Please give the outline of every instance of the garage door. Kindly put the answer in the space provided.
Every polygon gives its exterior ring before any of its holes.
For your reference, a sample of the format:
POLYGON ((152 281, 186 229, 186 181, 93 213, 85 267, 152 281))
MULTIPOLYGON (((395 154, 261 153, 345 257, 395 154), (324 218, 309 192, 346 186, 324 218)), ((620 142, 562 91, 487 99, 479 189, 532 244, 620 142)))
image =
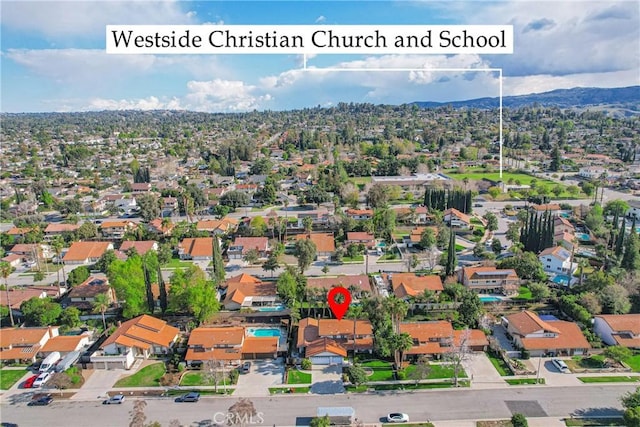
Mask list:
POLYGON ((342 357, 324 356, 319 356, 315 357, 311 357, 311 363, 317 365, 324 365, 339 364, 341 365, 343 360, 342 357))

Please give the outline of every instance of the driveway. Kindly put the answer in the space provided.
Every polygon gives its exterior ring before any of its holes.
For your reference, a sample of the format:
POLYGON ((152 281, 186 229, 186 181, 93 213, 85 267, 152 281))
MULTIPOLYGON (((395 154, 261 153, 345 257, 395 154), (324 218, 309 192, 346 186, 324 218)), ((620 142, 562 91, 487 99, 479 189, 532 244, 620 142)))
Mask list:
POLYGON ((548 385, 557 386, 574 386, 583 384, 578 378, 579 375, 560 372, 551 361, 551 358, 542 358, 532 357, 529 361, 537 371, 538 366, 540 366, 540 376, 545 379, 545 383, 548 385))
POLYGON ((240 374, 233 396, 242 397, 252 397, 269 396, 269 387, 282 385, 284 373, 284 364, 282 358, 273 360, 251 361, 252 365, 249 373, 244 374, 240 374))
POLYGON ((506 331, 503 326, 499 324, 497 324, 490 326, 493 332, 493 336, 498 340, 500 347, 507 351, 513 351, 517 350, 513 347, 512 343, 506 335, 506 331))
POLYGON ((504 380, 497 371, 488 358, 485 353, 473 353, 468 359, 463 362, 463 365, 468 377, 472 379, 471 386, 473 388, 502 388, 506 386, 504 380))
POLYGON ((312 365, 313 374, 312 379, 313 383, 311 387, 311 392, 317 394, 337 394, 346 392, 342 381, 342 367, 337 365, 312 365))
POLYGON ((85 381, 82 387, 75 395, 71 397, 71 400, 93 400, 103 398, 122 375, 128 375, 134 373, 123 369, 95 369, 85 381))

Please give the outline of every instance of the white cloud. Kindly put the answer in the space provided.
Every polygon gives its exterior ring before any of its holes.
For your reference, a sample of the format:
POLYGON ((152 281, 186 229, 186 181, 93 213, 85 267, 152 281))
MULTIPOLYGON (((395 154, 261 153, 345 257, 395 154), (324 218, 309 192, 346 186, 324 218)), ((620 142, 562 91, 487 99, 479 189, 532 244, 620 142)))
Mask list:
POLYGON ((320 15, 315 21, 316 24, 320 23, 324 23, 326 21, 326 17, 324 15, 320 15))
POLYGON ((30 33, 42 34, 48 37, 57 37, 80 36, 87 37, 104 34, 106 24, 187 24, 194 23, 195 13, 181 9, 186 4, 171 0, 149 1, 88 1, 18 1, 2 2, 2 26, 30 33))
POLYGON ((541 75, 510 77, 505 77, 503 82, 504 86, 505 95, 521 95, 544 92, 562 88, 585 87, 619 87, 629 85, 638 84, 638 70, 624 70, 611 72, 584 74, 586 73, 560 76, 545 75, 541 75))
POLYGON ((88 110, 148 110, 167 109, 171 110, 184 109, 180 106, 180 102, 177 98, 173 98, 167 101, 163 101, 154 96, 151 96, 147 98, 131 100, 122 99, 118 100, 98 98, 91 99, 89 104, 84 108, 88 110))
POLYGON ((267 93, 262 93, 256 86, 248 85, 241 81, 236 81, 217 79, 209 81, 188 81, 187 88, 189 92, 184 98, 185 106, 189 109, 200 111, 223 111, 227 112, 236 111, 245 111, 264 108, 263 104, 271 100, 271 96, 267 93))

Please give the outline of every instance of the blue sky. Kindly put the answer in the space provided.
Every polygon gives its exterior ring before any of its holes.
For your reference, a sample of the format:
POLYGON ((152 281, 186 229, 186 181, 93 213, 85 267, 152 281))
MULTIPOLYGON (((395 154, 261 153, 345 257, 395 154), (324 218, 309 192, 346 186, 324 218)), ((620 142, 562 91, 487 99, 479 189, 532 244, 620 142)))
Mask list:
POLYGON ((616 87, 640 84, 640 4, 637 0, 615 1, 427 1, 190 1, 3 1, 0 16, 1 29, 0 54, 1 77, 0 112, 74 111, 117 109, 183 109, 217 112, 226 112, 269 109, 278 110, 335 104, 341 102, 401 103, 416 101, 448 101, 498 95, 499 87, 496 73, 428 71, 437 68, 503 68, 504 95, 515 95, 579 86, 616 87), (308 60, 308 66, 316 68, 412 68, 426 70, 410 72, 309 72, 301 69, 301 57, 294 55, 109 55, 105 54, 105 24, 200 24, 209 24, 398 25, 479 24, 514 25, 514 55, 318 55, 308 60))

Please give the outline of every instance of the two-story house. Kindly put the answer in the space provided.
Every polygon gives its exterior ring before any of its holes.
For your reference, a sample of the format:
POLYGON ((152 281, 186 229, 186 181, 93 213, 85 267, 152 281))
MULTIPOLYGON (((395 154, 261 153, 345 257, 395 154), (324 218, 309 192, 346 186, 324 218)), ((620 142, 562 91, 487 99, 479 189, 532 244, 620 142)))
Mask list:
POLYGON ((75 232, 79 229, 80 225, 76 224, 56 223, 49 223, 44 231, 44 239, 48 241, 52 240, 57 236, 64 236, 75 232))
POLYGON ((256 337, 254 328, 232 327, 204 327, 196 328, 190 333, 185 360, 190 365, 198 363, 211 362, 216 366, 229 365, 239 365, 243 359, 270 359, 278 357, 279 347, 279 337, 275 336, 263 337, 256 337))
POLYGON ((444 211, 443 219, 444 223, 452 227, 459 228, 469 228, 471 225, 471 217, 454 208, 451 208, 444 211))
POLYGON ((388 281, 391 285, 392 290, 397 297, 406 301, 424 295, 426 291, 436 294, 440 293, 444 290, 441 278, 437 275, 429 275, 419 276, 414 273, 391 273, 386 276, 388 281))
POLYGON ((91 241, 85 242, 74 242, 64 256, 63 259, 64 264, 71 265, 93 264, 99 260, 106 251, 114 249, 113 243, 109 242, 91 241))
POLYGON ((516 347, 529 351, 530 355, 535 357, 546 356, 562 356, 585 355, 591 347, 577 324, 573 322, 561 321, 551 316, 546 316, 542 318, 535 313, 527 310, 504 317, 502 323, 507 332, 511 336, 516 347))
POLYGON ((374 213, 372 209, 352 209, 350 208, 345 211, 346 216, 350 218, 357 221, 368 220, 372 219, 374 213))
POLYGON ((329 290, 334 287, 339 286, 346 288, 350 291, 353 303, 364 297, 371 294, 372 290, 369 278, 366 274, 360 274, 358 275, 341 275, 333 277, 329 277, 325 276, 321 277, 307 277, 307 290, 329 290))
POLYGON ((403 354, 404 359, 413 359, 423 356, 438 358, 443 354, 452 351, 457 347, 463 344, 473 351, 485 351, 488 346, 488 341, 485 334, 480 330, 454 330, 449 321, 442 320, 440 321, 416 322, 400 323, 400 332, 409 334, 413 340, 413 347, 403 354))
POLYGON ((121 240, 127 232, 134 230, 136 226, 135 222, 129 221, 117 220, 115 221, 104 221, 99 227, 102 234, 105 239, 121 240))
POLYGON ((130 369, 136 358, 147 359, 152 355, 168 355, 179 336, 179 330, 164 321, 148 315, 142 315, 122 323, 102 344, 99 349, 91 355, 90 359, 94 369, 130 369))
POLYGON ((270 249, 268 239, 267 237, 236 237, 232 245, 228 248, 227 253, 229 259, 241 259, 251 250, 256 249, 259 258, 266 258, 270 249))
POLYGON ((76 307, 81 310, 93 310, 94 304, 97 296, 103 294, 105 295, 110 303, 116 301, 115 291, 110 286, 106 277, 101 277, 91 276, 82 283, 72 288, 65 296, 63 305, 76 307))
POLYGON ((545 272, 553 273, 553 274, 566 276, 571 279, 573 278, 573 273, 577 270, 578 264, 572 261, 572 256, 571 252, 562 246, 556 246, 543 250, 538 257, 542 265, 545 272))
POLYGON ((494 267, 463 267, 459 273, 459 279, 462 284, 470 289, 478 292, 511 295, 517 294, 519 286, 520 280, 514 269, 498 269, 494 267))
POLYGON ((613 346, 617 345, 633 349, 640 349, 640 314, 625 314, 623 315, 600 315, 594 316, 594 331, 602 340, 605 344, 613 346))
POLYGON ((373 249, 376 245, 375 237, 372 233, 364 232, 347 232, 347 238, 345 242, 346 246, 353 244, 362 244, 368 249, 373 249))
POLYGON ((363 352, 373 352, 373 332, 371 324, 368 320, 347 320, 306 318, 299 321, 297 344, 298 352, 305 352, 305 357, 310 358, 312 364, 321 365, 337 364, 341 365, 348 351, 363 352))
POLYGON ((281 307, 282 303, 278 295, 275 282, 263 282, 251 276, 244 274, 227 280, 223 289, 223 304, 226 310, 254 309, 259 311, 267 309, 271 310, 281 307))

